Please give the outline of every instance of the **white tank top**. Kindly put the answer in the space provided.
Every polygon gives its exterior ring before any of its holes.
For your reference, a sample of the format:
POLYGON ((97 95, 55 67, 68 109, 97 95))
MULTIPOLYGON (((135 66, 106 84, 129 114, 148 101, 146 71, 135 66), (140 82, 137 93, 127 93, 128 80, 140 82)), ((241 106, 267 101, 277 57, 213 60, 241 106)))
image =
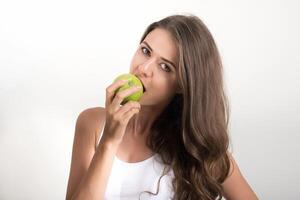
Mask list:
MULTIPOLYGON (((173 170, 172 169, 165 175, 161 177, 164 170, 165 166, 160 158, 159 154, 154 154, 153 156, 145 160, 139 162, 131 163, 125 162, 121 160, 115 155, 110 175, 107 184, 104 200, 108 200, 171 200, 174 194, 171 182, 174 176, 173 170), (160 177, 159 190, 157 195, 150 194, 142 191, 147 191, 151 192, 155 194, 157 191, 158 182, 160 177)), ((101 136, 98 142, 99 143, 101 136)))

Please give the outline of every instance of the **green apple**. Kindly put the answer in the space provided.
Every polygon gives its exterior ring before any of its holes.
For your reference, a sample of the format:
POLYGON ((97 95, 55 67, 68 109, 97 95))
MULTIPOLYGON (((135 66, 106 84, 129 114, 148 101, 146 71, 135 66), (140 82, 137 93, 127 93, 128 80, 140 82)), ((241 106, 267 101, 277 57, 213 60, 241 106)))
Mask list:
MULTIPOLYGON (((142 83, 137 76, 134 75, 129 73, 125 73, 127 74, 122 74, 117 77, 114 81, 115 82, 121 79, 122 80, 128 80, 128 82, 127 82, 116 90, 115 94, 119 92, 124 90, 133 86, 139 86, 143 87, 143 85, 142 83)), ((142 89, 138 91, 124 98, 124 99, 121 103, 121 105, 124 105, 126 102, 131 101, 139 101, 143 94, 143 89, 142 89)))

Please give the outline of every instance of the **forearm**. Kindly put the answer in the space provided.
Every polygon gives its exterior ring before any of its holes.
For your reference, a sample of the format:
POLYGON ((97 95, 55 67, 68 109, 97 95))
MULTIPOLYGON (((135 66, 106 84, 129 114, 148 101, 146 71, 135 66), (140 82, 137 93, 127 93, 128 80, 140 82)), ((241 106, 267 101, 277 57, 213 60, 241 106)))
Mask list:
POLYGON ((109 176, 111 172, 112 164, 118 147, 115 145, 107 145, 100 141, 97 149, 94 155, 88 170, 81 182, 78 189, 73 196, 71 200, 91 199, 91 200, 95 199, 96 200, 103 199, 105 192, 109 176))

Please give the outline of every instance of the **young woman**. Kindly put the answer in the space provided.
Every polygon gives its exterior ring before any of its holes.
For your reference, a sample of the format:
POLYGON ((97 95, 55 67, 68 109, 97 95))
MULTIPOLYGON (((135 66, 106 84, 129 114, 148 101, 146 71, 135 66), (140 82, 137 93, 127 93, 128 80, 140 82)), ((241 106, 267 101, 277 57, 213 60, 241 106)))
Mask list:
POLYGON ((106 87, 106 97, 105 108, 99 107, 86 109, 79 115, 77 120, 73 146, 72 159, 66 199, 150 199, 211 200, 225 198, 229 200, 257 200, 256 196, 242 175, 234 159, 228 150, 229 144, 228 128, 229 114, 229 108, 224 89, 222 65, 219 53, 211 33, 199 18, 193 15, 172 15, 150 25, 141 38, 139 46, 133 57, 130 68, 130 73, 134 74, 142 81, 146 91, 139 102, 127 102, 124 106, 119 105, 125 97, 141 89, 133 87, 115 94, 116 89, 125 83, 120 80, 106 87))

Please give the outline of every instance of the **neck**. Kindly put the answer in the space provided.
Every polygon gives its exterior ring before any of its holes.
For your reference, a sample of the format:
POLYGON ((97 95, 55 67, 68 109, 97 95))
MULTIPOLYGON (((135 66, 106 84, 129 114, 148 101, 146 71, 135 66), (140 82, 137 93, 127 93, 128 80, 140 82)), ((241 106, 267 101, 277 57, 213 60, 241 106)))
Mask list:
POLYGON ((134 115, 129 121, 126 129, 128 133, 132 135, 134 137, 142 137, 147 136, 150 132, 151 127, 153 123, 160 113, 161 113, 162 109, 156 108, 152 106, 144 106, 142 105, 140 110, 139 113, 134 115))

